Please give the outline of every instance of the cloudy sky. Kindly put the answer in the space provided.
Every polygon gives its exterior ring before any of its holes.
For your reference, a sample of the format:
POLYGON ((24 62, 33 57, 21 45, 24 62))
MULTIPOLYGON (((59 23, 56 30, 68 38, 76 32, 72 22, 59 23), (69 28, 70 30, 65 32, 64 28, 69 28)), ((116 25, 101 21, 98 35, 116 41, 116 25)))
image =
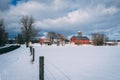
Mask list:
POLYGON ((20 19, 21 19, 23 15, 32 15, 35 20, 35 27, 42 32, 47 32, 52 31, 65 34, 67 36, 73 35, 77 33, 77 31, 79 31, 83 32, 84 35, 90 35, 91 33, 98 32, 103 33, 109 36, 109 38, 114 39, 120 39, 120 0, 0 0, 0 18, 4 18, 6 28, 10 35, 15 35, 15 33, 19 33, 21 29, 20 19))

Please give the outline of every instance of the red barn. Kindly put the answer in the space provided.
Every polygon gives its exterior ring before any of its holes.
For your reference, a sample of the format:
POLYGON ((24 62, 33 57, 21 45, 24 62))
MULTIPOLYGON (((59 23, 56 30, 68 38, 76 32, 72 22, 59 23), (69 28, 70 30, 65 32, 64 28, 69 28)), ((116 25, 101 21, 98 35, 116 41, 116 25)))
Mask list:
POLYGON ((73 43, 78 44, 76 45, 83 44, 89 44, 89 40, 88 37, 84 36, 73 36, 72 38, 71 36, 70 42, 73 43))

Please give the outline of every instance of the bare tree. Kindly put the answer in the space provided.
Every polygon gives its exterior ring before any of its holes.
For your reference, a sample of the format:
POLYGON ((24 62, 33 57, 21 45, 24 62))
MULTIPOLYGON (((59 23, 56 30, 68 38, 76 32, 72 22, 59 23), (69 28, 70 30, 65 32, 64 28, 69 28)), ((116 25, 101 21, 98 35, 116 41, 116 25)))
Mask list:
POLYGON ((21 20, 22 26, 21 31, 22 29, 22 35, 24 39, 24 40, 26 43, 26 47, 30 46, 29 45, 29 42, 33 39, 34 39, 38 32, 35 28, 33 24, 34 24, 34 20, 32 16, 28 17, 30 16, 23 16, 21 20))
POLYGON ((93 45, 98 45, 96 46, 103 45, 106 40, 107 39, 108 39, 106 35, 98 33, 93 33, 92 35, 92 39, 93 45))
POLYGON ((5 29, 4 24, 4 20, 2 19, 0 19, 0 46, 4 46, 7 41, 8 35, 8 34, 5 29))
MULTIPOLYGON (((66 40, 66 37, 63 35, 62 34, 57 34, 58 43, 60 43, 63 46, 65 45, 65 40, 66 40), (59 41, 60 40, 60 41, 59 41)), ((58 44, 58 45, 60 45, 58 44)))
POLYGON ((47 33, 46 38, 49 38, 52 44, 53 44, 55 38, 56 40, 57 36, 55 32, 48 32, 48 35, 47 33))
POLYGON ((49 38, 52 44, 54 43, 54 39, 58 40, 57 41, 57 45, 59 45, 61 41, 62 46, 63 44, 64 46, 66 37, 63 35, 58 33, 52 32, 47 32, 49 33, 45 36, 48 38, 49 38))

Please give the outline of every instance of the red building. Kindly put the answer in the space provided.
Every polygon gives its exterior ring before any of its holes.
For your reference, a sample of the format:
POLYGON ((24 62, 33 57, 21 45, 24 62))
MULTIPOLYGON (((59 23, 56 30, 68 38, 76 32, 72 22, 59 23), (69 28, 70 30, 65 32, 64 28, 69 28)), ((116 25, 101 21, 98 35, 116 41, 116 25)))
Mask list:
POLYGON ((88 37, 84 36, 72 36, 70 40, 71 43, 74 43, 79 45, 80 44, 89 44, 90 43, 88 37))

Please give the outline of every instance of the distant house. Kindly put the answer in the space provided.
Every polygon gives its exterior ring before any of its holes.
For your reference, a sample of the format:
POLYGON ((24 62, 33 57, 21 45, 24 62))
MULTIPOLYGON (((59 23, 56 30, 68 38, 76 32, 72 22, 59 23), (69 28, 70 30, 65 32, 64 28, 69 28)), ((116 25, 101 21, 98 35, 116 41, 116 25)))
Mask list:
POLYGON ((65 44, 66 37, 62 34, 60 34, 53 32, 49 32, 44 38, 40 38, 39 42, 42 46, 42 44, 46 44, 50 45, 55 44, 58 46, 62 45, 63 47, 65 44))
POLYGON ((48 38, 40 38, 39 42, 41 45, 44 44, 51 45, 51 40, 48 38))
POLYGON ((39 42, 41 45, 44 44, 50 45, 53 44, 57 44, 59 46, 61 43, 62 47, 65 43, 65 40, 62 38, 51 39, 49 38, 41 38, 40 37, 39 42))
POLYGON ((72 36, 70 40, 70 43, 74 43, 78 45, 83 44, 89 44, 90 42, 88 37, 84 36, 83 37, 81 32, 78 32, 78 36, 72 36))
POLYGON ((110 41, 105 42, 105 45, 114 46, 118 45, 118 42, 113 40, 108 40, 110 41))

